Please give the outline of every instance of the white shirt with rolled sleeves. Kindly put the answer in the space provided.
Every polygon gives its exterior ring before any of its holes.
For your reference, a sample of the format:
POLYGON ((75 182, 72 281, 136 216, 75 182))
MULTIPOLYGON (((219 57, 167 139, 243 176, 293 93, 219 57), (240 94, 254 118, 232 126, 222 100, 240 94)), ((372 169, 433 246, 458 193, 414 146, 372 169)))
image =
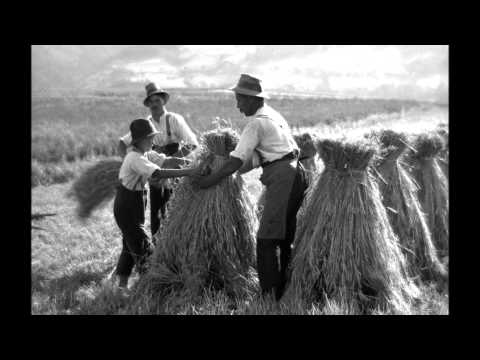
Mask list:
POLYGON ((299 149, 293 137, 289 126, 283 116, 266 104, 262 108, 258 109, 255 114, 247 118, 249 120, 242 133, 238 143, 235 149, 230 155, 240 159, 245 162, 252 161, 254 167, 258 167, 262 163, 277 160, 296 149, 299 149))
MULTIPOLYGON (((168 138, 166 128, 166 115, 169 114, 169 120, 171 136, 171 142, 177 142, 183 144, 198 145, 197 138, 184 119, 180 114, 166 111, 160 118, 157 123, 150 114, 146 119, 152 122, 159 133, 154 136, 153 145, 162 146, 168 144, 168 138)), ((131 133, 128 133, 119 139, 128 147, 131 145, 131 133)))
POLYGON ((144 154, 134 150, 129 150, 126 155, 121 166, 119 174, 119 179, 123 186, 130 190, 135 191, 145 190, 148 179, 152 176, 154 171, 160 169, 166 158, 166 154, 159 154, 154 151, 150 151, 144 154))

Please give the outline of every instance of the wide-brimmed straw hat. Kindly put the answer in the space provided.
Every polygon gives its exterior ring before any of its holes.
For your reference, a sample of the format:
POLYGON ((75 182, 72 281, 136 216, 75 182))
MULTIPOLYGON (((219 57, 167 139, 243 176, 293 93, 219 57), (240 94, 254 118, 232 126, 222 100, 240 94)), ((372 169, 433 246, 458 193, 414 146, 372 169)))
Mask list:
POLYGON ((148 137, 153 136, 159 133, 152 122, 146 119, 140 118, 141 119, 136 119, 131 122, 130 126, 130 130, 132 139, 132 143, 135 143, 148 137))
POLYGON ((263 91, 261 85, 261 80, 258 79, 247 74, 241 74, 240 78, 236 86, 229 89, 236 93, 245 95, 249 96, 262 97, 260 98, 270 99, 266 92, 263 91))
POLYGON ((168 102, 169 98, 169 94, 161 88, 157 88, 157 87, 154 83, 150 83, 145 86, 146 93, 146 97, 143 103, 144 103, 145 106, 148 106, 148 99, 153 95, 158 94, 163 96, 165 101, 165 105, 168 102))

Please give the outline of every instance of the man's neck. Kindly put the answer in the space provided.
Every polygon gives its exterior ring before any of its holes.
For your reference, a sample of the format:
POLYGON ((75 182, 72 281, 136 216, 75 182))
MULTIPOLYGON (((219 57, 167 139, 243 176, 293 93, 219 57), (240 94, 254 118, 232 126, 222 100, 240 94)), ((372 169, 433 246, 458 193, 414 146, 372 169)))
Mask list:
POLYGON ((253 115, 257 114, 258 111, 263 108, 266 104, 264 102, 264 104, 259 106, 255 109, 251 115, 248 116, 255 116, 253 115))
POLYGON ((166 113, 166 108, 163 108, 159 111, 154 113, 153 111, 151 114, 152 118, 157 122, 159 122, 160 118, 166 113))

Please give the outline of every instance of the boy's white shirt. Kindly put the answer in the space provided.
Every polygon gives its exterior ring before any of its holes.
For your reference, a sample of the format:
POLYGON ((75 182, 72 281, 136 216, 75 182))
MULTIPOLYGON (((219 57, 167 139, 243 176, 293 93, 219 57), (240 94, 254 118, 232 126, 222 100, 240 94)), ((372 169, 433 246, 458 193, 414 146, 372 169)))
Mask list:
POLYGON ((127 152, 120 169, 119 178, 123 186, 130 190, 144 190, 149 179, 155 170, 160 169, 167 157, 165 154, 160 154, 154 151, 150 151, 143 154, 130 148, 127 152))

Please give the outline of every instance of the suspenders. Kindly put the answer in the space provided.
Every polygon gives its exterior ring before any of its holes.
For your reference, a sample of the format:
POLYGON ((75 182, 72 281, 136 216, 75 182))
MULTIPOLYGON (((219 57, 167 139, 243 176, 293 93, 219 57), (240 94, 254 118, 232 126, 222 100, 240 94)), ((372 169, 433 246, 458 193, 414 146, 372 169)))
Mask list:
POLYGON ((171 132, 169 118, 170 118, 170 114, 168 112, 166 115, 166 130, 168 139, 168 143, 172 142, 171 141, 171 132))

